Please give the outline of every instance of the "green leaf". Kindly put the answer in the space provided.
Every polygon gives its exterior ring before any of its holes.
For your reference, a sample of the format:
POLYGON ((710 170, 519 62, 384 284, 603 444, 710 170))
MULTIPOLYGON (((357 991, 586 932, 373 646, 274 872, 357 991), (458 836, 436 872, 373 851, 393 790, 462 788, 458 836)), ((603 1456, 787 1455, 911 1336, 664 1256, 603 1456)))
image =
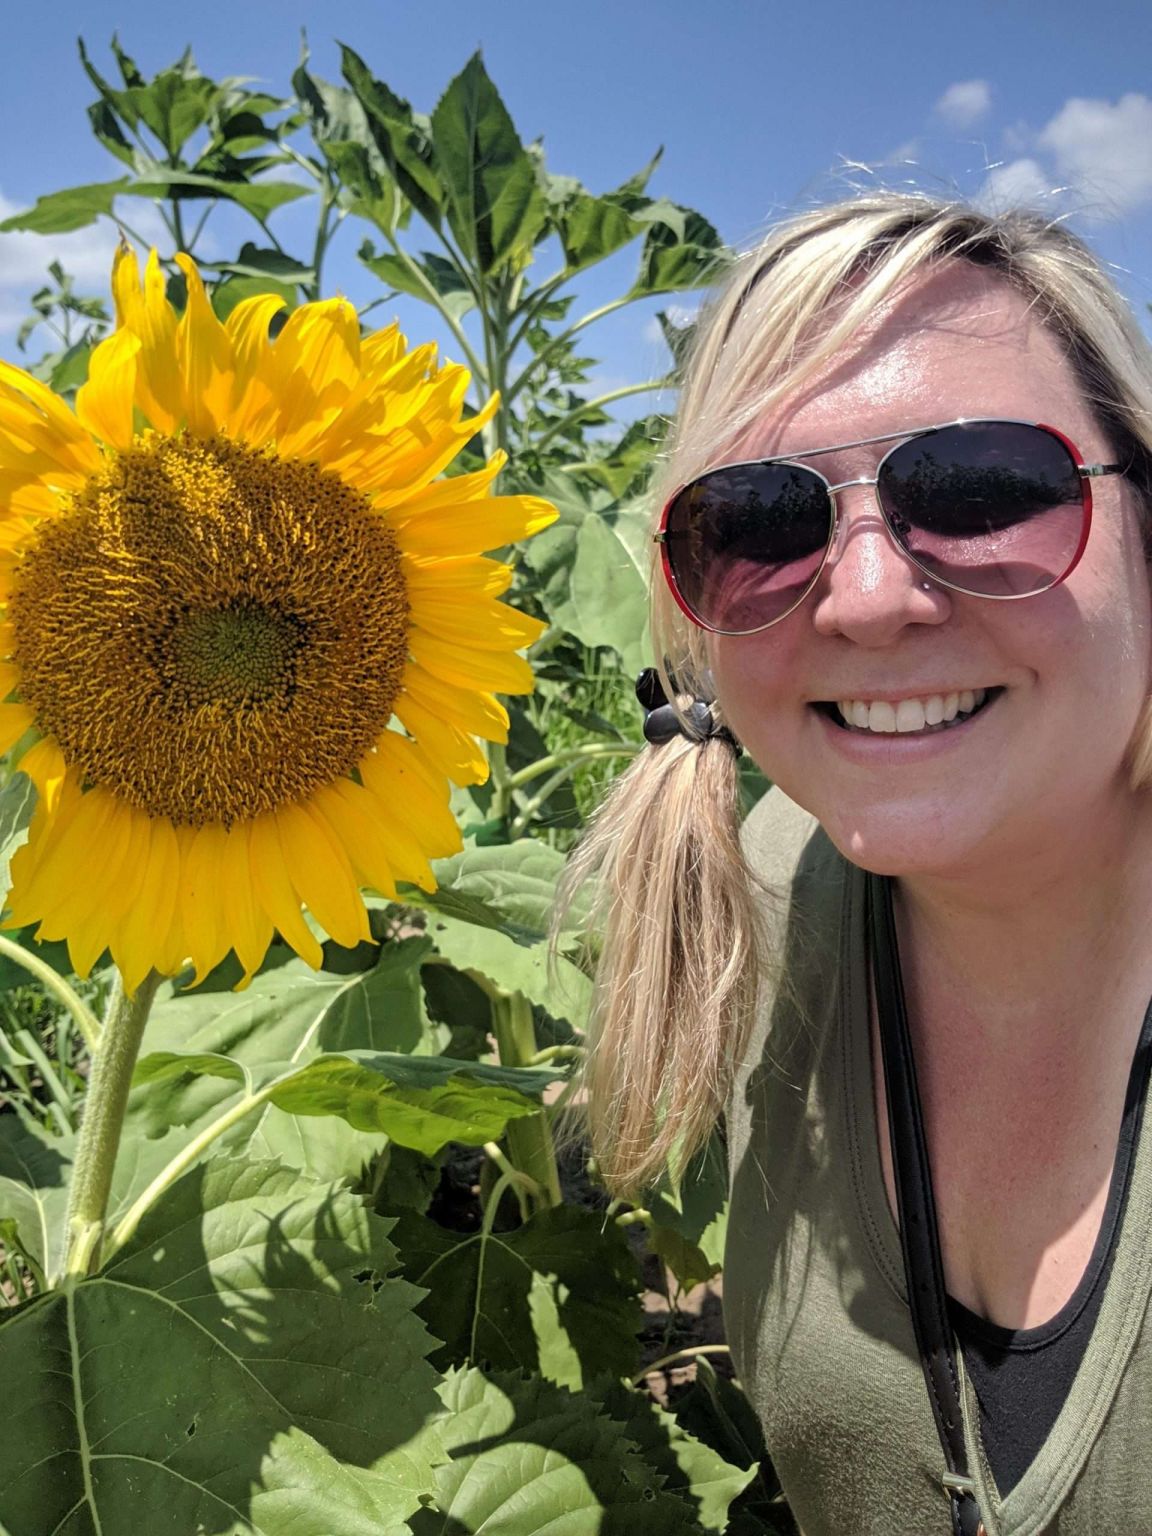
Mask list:
POLYGON ((435 863, 438 888, 428 897, 429 904, 446 913, 467 918, 470 910, 483 926, 497 927, 514 938, 535 942, 548 938, 550 917, 558 883, 566 867, 565 855, 534 838, 524 838, 509 844, 466 847, 463 852, 435 863), (457 899, 470 897, 479 905, 467 908, 457 899))
POLYGON ((115 198, 132 190, 132 184, 126 178, 116 181, 78 186, 39 197, 31 209, 11 216, 0 223, 0 233, 19 231, 47 234, 70 232, 91 225, 100 217, 112 215, 115 198))
POLYGON ((600 1213, 567 1206, 543 1210, 522 1226, 506 1232, 456 1233, 410 1211, 401 1215, 393 1234, 405 1277, 429 1291, 418 1307, 433 1334, 445 1342, 431 1357, 439 1365, 472 1363, 500 1369, 531 1369, 562 1385, 577 1387, 599 1375, 622 1376, 635 1370, 638 1354, 640 1273, 621 1229, 600 1213))
POLYGON ((37 794, 34 784, 24 773, 17 771, 10 776, 0 791, 0 890, 6 895, 10 887, 10 862, 17 849, 26 841, 28 828, 37 800, 37 794))
POLYGON ((477 52, 449 86, 432 114, 431 127, 437 163, 448 195, 447 209, 450 225, 462 250, 487 274, 511 258, 525 260, 544 224, 546 208, 533 163, 523 146, 501 98, 477 52))
POLYGON ((729 256, 715 228, 701 215, 692 210, 662 200, 648 206, 643 215, 650 224, 644 243, 638 275, 630 292, 630 297, 695 289, 714 282, 729 256))
POLYGON ((128 87, 119 98, 155 135, 168 157, 175 157, 195 131, 206 123, 217 98, 219 89, 214 82, 196 73, 191 73, 177 66, 159 72, 151 82, 128 87))
POLYGON ((437 1515, 424 1511, 409 1522, 416 1536, 448 1536, 448 1532, 547 1532, 551 1536, 676 1536, 701 1530, 680 1498, 661 1491, 659 1475, 647 1465, 632 1441, 584 1394, 573 1394, 543 1380, 473 1370, 455 1373, 438 1389, 448 1414, 438 1425, 451 1461, 435 1471, 437 1515))
POLYGON ((730 1504, 749 1486, 758 1471, 754 1460, 733 1466, 708 1445, 690 1435, 672 1414, 662 1409, 647 1392, 634 1390, 623 1383, 603 1381, 584 1390, 621 1428, 630 1441, 634 1442, 647 1463, 663 1476, 665 1490, 683 1498, 705 1531, 722 1533, 727 1531, 730 1504))
POLYGON ((441 954, 459 970, 476 976, 486 987, 506 993, 519 992, 558 1018, 564 1018, 582 1028, 590 999, 591 982, 574 964, 559 956, 550 968, 546 943, 522 944, 502 932, 437 912, 429 916, 427 931, 441 954))
POLYGON ((95 1536, 139 1529, 143 1510, 172 1532, 324 1532, 326 1536, 399 1536, 431 1481, 429 1468, 412 1458, 404 1442, 438 1407, 426 1354, 430 1341, 412 1306, 417 1294, 403 1279, 388 1278, 396 1263, 387 1228, 358 1198, 274 1165, 221 1159, 180 1180, 101 1275, 41 1297, 0 1325, 0 1379, 20 1410, 20 1434, 0 1436, 0 1528, 95 1536))
POLYGON ((629 210, 611 195, 596 197, 582 191, 566 206, 557 222, 567 265, 572 273, 601 261, 636 238, 642 227, 633 217, 629 210))
MULTIPOLYGON (((181 992, 177 983, 166 983, 161 989, 146 1031, 142 1054, 162 1052, 225 1056, 240 1064, 253 1082, 273 1063, 298 1067, 325 1053, 358 1050, 410 1053, 436 1051, 439 1042, 425 1018, 419 968, 429 949, 426 940, 412 939, 382 946, 372 968, 352 974, 317 972, 279 945, 273 947, 263 968, 244 992, 231 991, 238 977, 227 965, 194 992, 181 992)), ((228 1146, 243 1146, 254 1155, 274 1156, 323 1178, 355 1177, 365 1161, 384 1144, 384 1136, 357 1131, 340 1117, 296 1119, 270 1103, 236 1127, 228 1146)), ((239 1085, 224 1079, 191 1078, 179 1098, 171 1088, 164 1110, 153 1104, 152 1090, 140 1089, 131 1095, 126 1130, 128 1143, 144 1141, 142 1170, 153 1165, 153 1138, 177 1122, 187 1128, 168 1137, 168 1157, 239 1096, 239 1085)))
POLYGON ((12 1222, 11 1235, 3 1240, 19 1248, 46 1276, 56 1273, 62 1260, 64 1229, 73 1146, 71 1138, 56 1138, 17 1113, 0 1114, 0 1219, 12 1222))
POLYGON ((213 268, 221 273, 263 279, 272 278, 280 285, 311 284, 315 279, 315 269, 280 250, 256 247, 252 242, 244 242, 235 260, 212 263, 213 268))
POLYGON ((196 199, 219 199, 233 201, 261 221, 266 221, 278 208, 301 197, 310 195, 311 189, 302 183, 267 181, 252 182, 223 180, 218 177, 186 171, 172 171, 159 166, 146 178, 119 188, 123 195, 159 200, 171 197, 186 201, 196 199))
POLYGON ((589 509, 549 528, 532 541, 528 558, 538 571, 555 573, 549 592, 551 619, 589 646, 611 646, 620 656, 625 670, 635 673, 651 662, 651 646, 648 633, 648 585, 651 566, 651 509, 642 497, 602 511, 589 509))
POLYGON ((714 1132, 702 1150, 695 1156, 678 1182, 668 1175, 659 1186, 647 1193, 642 1204, 650 1212, 649 1244, 672 1272, 683 1287, 689 1288, 713 1277, 722 1268, 728 1216, 728 1171, 726 1150, 718 1133, 714 1132))
POLYGON ((428 303, 436 296, 444 310, 457 319, 475 307, 475 297, 460 271, 452 262, 433 253, 423 252, 420 257, 405 258, 394 253, 377 253, 371 241, 363 241, 358 253, 360 260, 387 286, 428 303))
POLYGON ((270 1102, 294 1116, 338 1116, 359 1131, 381 1132, 400 1144, 430 1156, 453 1140, 475 1146, 502 1135, 509 1121, 539 1111, 538 1099, 557 1074, 545 1068, 505 1068, 443 1058, 353 1052, 317 1057, 302 1068, 285 1071, 270 1063, 255 1078, 230 1057, 216 1054, 153 1053, 139 1060, 133 1085, 148 1088, 148 1113, 154 1123, 180 1125, 190 1113, 202 1118, 202 1100, 187 1091, 204 1077, 242 1085, 247 1092, 267 1094, 270 1102))
POLYGON ((376 148, 404 196, 430 225, 439 228, 444 189, 437 171, 428 120, 413 112, 408 102, 395 95, 385 83, 375 79, 362 59, 346 45, 341 45, 343 73, 366 114, 376 148))
POLYGON ((299 297, 296 285, 283 283, 268 277, 227 277, 212 289, 211 298, 214 311, 221 320, 226 319, 240 302, 250 297, 274 293, 283 300, 286 313, 295 308, 299 297))

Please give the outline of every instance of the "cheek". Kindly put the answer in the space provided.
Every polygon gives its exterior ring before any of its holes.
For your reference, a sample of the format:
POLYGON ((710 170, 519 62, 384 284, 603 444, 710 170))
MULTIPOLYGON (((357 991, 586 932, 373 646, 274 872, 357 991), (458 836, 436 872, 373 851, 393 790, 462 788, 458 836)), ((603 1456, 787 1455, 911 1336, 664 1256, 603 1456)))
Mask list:
POLYGON ((795 690, 796 673, 794 650, 777 628, 759 635, 740 637, 710 636, 707 656, 725 718, 761 768, 774 743, 779 746, 787 733, 789 716, 797 719, 800 706, 795 690))

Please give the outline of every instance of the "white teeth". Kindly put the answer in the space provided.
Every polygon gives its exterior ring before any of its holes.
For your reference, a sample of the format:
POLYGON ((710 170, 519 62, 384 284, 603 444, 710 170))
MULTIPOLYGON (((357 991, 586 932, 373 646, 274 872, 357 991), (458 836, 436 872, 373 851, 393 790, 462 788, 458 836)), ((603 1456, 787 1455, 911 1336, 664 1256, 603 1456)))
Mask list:
POLYGON ((987 697, 987 689, 979 688, 900 700, 894 703, 883 700, 840 699, 836 706, 844 722, 849 726, 879 734, 912 734, 946 725, 960 716, 967 716, 982 705, 987 697))
POLYGON ((917 699, 900 700, 896 707, 895 716, 895 725, 897 732, 906 733, 922 730, 926 722, 926 712, 922 703, 917 699))

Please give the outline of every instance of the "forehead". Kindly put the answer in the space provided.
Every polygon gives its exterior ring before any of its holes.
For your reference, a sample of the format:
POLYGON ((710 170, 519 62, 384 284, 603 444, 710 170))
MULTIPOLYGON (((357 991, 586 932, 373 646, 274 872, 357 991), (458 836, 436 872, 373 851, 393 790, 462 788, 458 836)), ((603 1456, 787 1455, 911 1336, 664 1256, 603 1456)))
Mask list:
POLYGON ((805 383, 803 389, 758 422, 747 446, 751 456, 785 453, 968 417, 1004 417, 1047 422, 1075 439, 1095 434, 1088 409, 1060 344, 1026 297, 999 278, 958 260, 916 279, 880 308, 850 346, 805 383))

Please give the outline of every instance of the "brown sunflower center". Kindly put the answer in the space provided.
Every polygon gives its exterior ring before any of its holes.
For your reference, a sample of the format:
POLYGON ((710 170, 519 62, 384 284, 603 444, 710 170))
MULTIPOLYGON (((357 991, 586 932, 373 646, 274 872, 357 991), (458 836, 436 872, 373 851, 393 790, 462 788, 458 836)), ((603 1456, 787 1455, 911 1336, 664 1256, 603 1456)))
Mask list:
POLYGON ((150 435, 91 479, 62 518, 44 524, 19 569, 9 607, 23 697, 88 784, 106 786, 146 812, 183 824, 243 821, 303 797, 352 770, 390 720, 407 661, 408 603, 399 550, 390 531, 364 497, 332 473, 217 438, 150 435))

